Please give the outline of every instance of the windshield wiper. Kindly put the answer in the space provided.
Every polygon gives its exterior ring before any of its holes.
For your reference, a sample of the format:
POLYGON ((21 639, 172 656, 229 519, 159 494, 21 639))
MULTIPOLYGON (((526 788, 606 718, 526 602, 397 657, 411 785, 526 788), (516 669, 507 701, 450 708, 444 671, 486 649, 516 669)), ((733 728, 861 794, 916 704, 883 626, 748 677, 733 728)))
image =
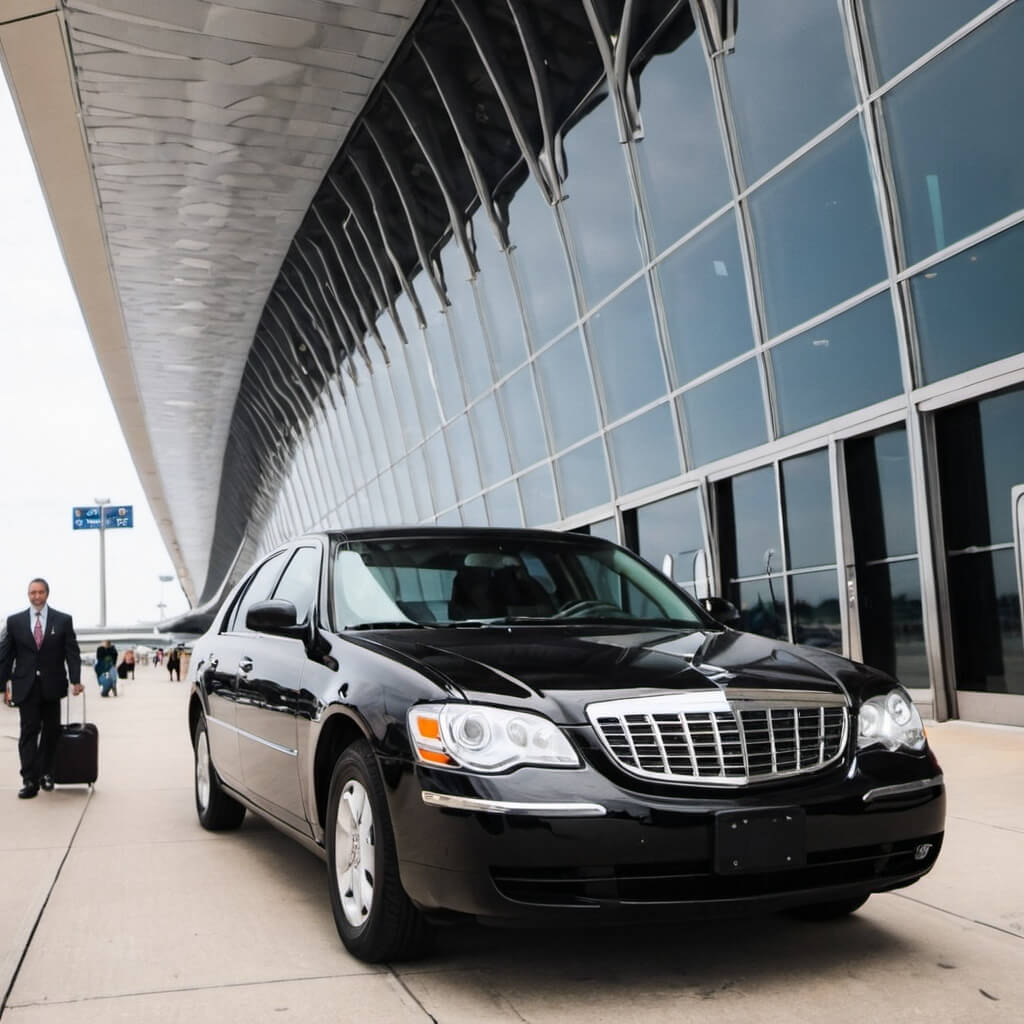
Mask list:
POLYGON ((393 621, 362 622, 346 627, 352 630, 391 629, 418 629, 427 628, 427 624, 409 620, 395 620, 393 621))

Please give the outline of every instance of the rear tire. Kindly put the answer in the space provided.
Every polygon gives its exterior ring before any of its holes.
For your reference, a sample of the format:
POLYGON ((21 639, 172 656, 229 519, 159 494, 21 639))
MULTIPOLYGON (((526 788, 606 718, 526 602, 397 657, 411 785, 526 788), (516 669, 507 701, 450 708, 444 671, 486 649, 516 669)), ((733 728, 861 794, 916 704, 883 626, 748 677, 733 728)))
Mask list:
POLYGON ((194 783, 197 816, 202 827, 211 831, 224 831, 238 828, 244 819, 246 808, 231 797, 224 791, 210 756, 209 741, 205 717, 200 715, 196 725, 193 740, 195 760, 194 783))
POLYGON ((827 921, 850 915, 858 910, 867 902, 869 895, 865 895, 848 899, 807 905, 793 909, 788 913, 799 919, 809 921, 827 921))
POLYGON ((408 960, 422 955, 430 945, 431 930, 402 887, 398 869, 397 855, 383 781, 370 746, 361 740, 343 752, 333 771, 328 799, 326 829, 328 880, 332 909, 339 936, 348 951, 365 962, 408 960))

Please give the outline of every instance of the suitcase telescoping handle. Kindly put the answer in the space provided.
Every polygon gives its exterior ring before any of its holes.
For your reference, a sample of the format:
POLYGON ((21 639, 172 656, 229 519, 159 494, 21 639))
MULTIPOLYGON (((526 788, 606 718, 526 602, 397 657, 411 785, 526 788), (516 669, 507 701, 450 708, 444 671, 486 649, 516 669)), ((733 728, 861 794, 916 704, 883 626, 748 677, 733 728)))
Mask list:
MULTIPOLYGON (((65 718, 65 724, 70 726, 70 710, 72 695, 70 690, 66 697, 65 718)), ((86 688, 83 684, 82 693, 82 725, 86 724, 87 720, 86 713, 86 688)))

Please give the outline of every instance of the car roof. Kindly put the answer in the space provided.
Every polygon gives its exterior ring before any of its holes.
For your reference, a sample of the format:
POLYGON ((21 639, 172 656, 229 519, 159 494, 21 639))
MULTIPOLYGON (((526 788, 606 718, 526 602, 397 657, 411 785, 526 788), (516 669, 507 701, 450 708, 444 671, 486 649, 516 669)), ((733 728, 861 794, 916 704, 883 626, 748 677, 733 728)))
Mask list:
MULTIPOLYGON (((502 537, 527 540, 532 539, 552 541, 570 541, 585 544, 605 545, 611 543, 604 538, 573 532, 524 528, 436 526, 430 525, 363 527, 349 529, 328 530, 315 534, 309 534, 304 536, 346 541, 363 540, 393 540, 407 538, 453 539, 466 538, 487 538, 494 539, 502 537)), ((304 538, 298 537, 287 543, 294 543, 304 538)))

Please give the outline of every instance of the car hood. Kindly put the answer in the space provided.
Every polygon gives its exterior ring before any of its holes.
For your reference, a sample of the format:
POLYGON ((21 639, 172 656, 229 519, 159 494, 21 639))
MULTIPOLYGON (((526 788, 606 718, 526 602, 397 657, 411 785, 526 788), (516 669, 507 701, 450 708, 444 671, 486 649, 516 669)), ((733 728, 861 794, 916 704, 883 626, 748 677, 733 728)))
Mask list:
POLYGON ((427 674, 461 691, 467 699, 538 710, 563 724, 585 722, 585 707, 593 701, 679 692, 750 690, 824 691, 846 696, 878 674, 829 652, 792 645, 732 630, 708 631, 625 630, 617 627, 534 628, 518 626, 374 634, 372 644, 383 655, 419 664, 427 674))

